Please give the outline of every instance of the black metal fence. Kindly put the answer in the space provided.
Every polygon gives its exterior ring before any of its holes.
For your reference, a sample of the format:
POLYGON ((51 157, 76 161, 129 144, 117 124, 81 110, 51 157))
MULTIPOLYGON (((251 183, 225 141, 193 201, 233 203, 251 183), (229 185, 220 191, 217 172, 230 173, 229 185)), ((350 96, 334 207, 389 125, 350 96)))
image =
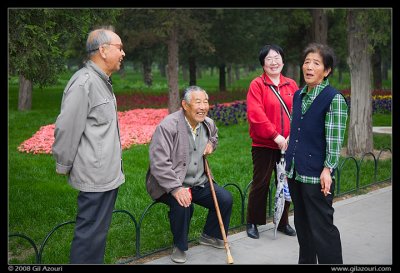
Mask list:
MULTIPOLYGON (((358 160, 353 157, 347 157, 341 162, 336 170, 335 179, 336 177, 336 190, 335 197, 339 197, 346 194, 353 193, 357 193, 362 189, 371 185, 389 181, 393 178, 390 176, 377 182, 378 168, 382 153, 387 152, 393 153, 390 148, 384 148, 379 153, 377 157, 372 153, 366 153, 358 160), (356 175, 355 184, 346 191, 341 191, 342 172, 347 165, 352 163, 356 166, 356 175), (370 157, 369 156, 373 158, 374 166, 374 174, 371 183, 360 185, 360 173, 366 157, 370 157)), ((128 215, 134 226, 136 235, 135 246, 135 252, 137 253, 130 258, 123 261, 122 263, 129 263, 136 260, 167 249, 171 247, 169 246, 146 253, 142 254, 141 251, 141 225, 146 216, 157 207, 156 204, 162 204, 155 201, 148 205, 140 216, 139 221, 127 210, 114 210, 113 213, 122 213, 128 215)), ((38 247, 35 243, 29 236, 21 233, 11 233, 8 235, 9 239, 17 237, 27 240, 34 250, 35 260, 35 264, 43 264, 42 258, 45 247, 48 241, 53 234, 63 226, 76 223, 73 221, 66 221, 54 227, 46 236, 40 245, 38 247)), ((245 209, 246 199, 252 181, 250 181, 243 190, 235 183, 228 183, 222 186, 225 188, 232 188, 239 193, 241 205, 240 208, 241 224, 238 226, 230 227, 230 231, 241 227, 245 225, 245 209)), ((276 184, 271 182, 268 196, 267 207, 267 217, 273 217, 273 212, 273 192, 276 184)))

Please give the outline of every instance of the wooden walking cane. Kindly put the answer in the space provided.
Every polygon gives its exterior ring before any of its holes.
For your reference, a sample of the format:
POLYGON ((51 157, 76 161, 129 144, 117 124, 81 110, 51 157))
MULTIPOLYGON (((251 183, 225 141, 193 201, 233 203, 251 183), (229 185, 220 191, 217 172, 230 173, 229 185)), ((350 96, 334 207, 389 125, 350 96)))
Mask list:
POLYGON ((212 195, 215 207, 218 220, 222 235, 227 256, 227 263, 229 264, 233 264, 233 259, 230 250, 225 231, 219 207, 218 202, 215 191, 208 163, 206 158, 204 155, 204 161, 206 174, 207 174, 210 185, 212 195))

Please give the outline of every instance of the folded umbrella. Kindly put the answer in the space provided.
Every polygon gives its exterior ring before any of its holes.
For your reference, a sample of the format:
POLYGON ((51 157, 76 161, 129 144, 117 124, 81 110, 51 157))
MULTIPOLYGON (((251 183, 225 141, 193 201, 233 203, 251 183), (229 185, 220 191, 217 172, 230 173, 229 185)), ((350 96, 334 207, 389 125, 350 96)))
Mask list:
POLYGON ((274 201, 274 212, 273 223, 275 224, 274 229, 274 238, 276 238, 276 234, 279 222, 282 216, 285 204, 285 200, 287 201, 291 201, 291 199, 287 182, 287 178, 285 170, 286 163, 284 157, 285 152, 281 149, 281 157, 280 162, 276 163, 277 181, 276 191, 274 201))

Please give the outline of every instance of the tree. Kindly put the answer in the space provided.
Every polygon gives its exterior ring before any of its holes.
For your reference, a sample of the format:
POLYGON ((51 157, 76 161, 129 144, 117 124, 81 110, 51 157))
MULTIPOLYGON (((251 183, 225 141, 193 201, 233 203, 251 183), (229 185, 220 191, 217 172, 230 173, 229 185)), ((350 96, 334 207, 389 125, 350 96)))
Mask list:
POLYGON ((124 27, 124 35, 127 39, 127 43, 131 48, 131 52, 140 50, 146 42, 149 45, 157 42, 167 46, 168 57, 167 70, 168 92, 169 96, 168 105, 169 114, 180 109, 179 88, 178 80, 179 64, 179 51, 180 45, 187 39, 193 40, 197 37, 201 37, 202 25, 195 17, 192 10, 182 9, 129 9, 124 11, 119 19, 119 26, 124 27))
POLYGON ((283 47, 285 54, 285 64, 283 73, 287 76, 295 80, 300 86, 304 86, 304 80, 301 68, 303 61, 302 51, 308 43, 312 41, 311 35, 312 23, 312 19, 311 10, 307 9, 287 9, 273 14, 277 20, 284 22, 291 22, 286 24, 281 24, 274 26, 273 31, 276 31, 268 34, 273 37, 283 47))
POLYGON ((117 25, 121 30, 121 38, 123 39, 126 50, 126 59, 132 61, 139 61, 142 68, 143 80, 146 85, 150 87, 153 81, 152 72, 152 65, 156 58, 160 56, 165 48, 165 45, 162 38, 156 30, 159 29, 160 21, 152 19, 157 17, 157 11, 149 9, 150 10, 132 9, 123 9, 118 19, 117 25))
POLYGON ((112 22, 113 14, 115 13, 105 10, 98 10, 88 9, 84 10, 66 9, 48 9, 10 9, 9 12, 9 73, 12 75, 18 75, 20 83, 19 88, 19 93, 18 110, 30 110, 32 105, 32 89, 33 85, 37 84, 41 87, 55 83, 60 72, 64 70, 66 65, 66 59, 68 55, 68 47, 72 41, 79 42, 84 51, 83 37, 87 35, 91 23, 104 22, 112 22))
POLYGON ((259 37, 254 31, 255 25, 260 27, 256 29, 267 26, 262 24, 261 20, 265 19, 259 15, 262 11, 249 9, 242 10, 238 9, 218 9, 213 11, 212 27, 210 28, 212 42, 215 47, 215 51, 209 60, 210 65, 218 67, 219 71, 219 91, 226 91, 226 68, 231 65, 246 62, 250 59, 255 60, 257 59, 252 56, 257 56, 258 51, 262 45, 257 44, 259 37))
POLYGON ((336 58, 336 65, 333 73, 338 73, 339 83, 341 84, 343 81, 343 72, 348 71, 347 59, 348 55, 347 40, 347 35, 344 33, 347 33, 346 12, 348 12, 344 9, 330 9, 328 13, 328 43, 334 50, 336 58))
POLYGON ((375 44, 386 43, 389 38, 383 34, 389 33, 383 29, 390 27, 390 21, 391 13, 385 10, 349 9, 347 13, 348 35, 348 49, 349 53, 348 60, 348 64, 350 69, 351 85, 351 96, 350 115, 347 150, 348 155, 353 156, 359 156, 369 152, 373 152, 372 114, 371 59, 372 50, 375 44))
POLYGON ((313 23, 312 26, 312 37, 314 41, 319 43, 326 44, 327 44, 328 30, 328 19, 326 11, 323 9, 313 9, 312 12, 313 23))
MULTIPOLYGON (((199 69, 201 61, 204 61, 204 57, 215 51, 214 47, 210 41, 210 31, 212 16, 213 12, 209 9, 203 10, 196 9, 192 9, 191 11, 192 18, 201 23, 201 24, 196 25, 186 31, 185 36, 180 45, 180 52, 179 57, 181 61, 183 67, 188 68, 189 74, 189 85, 196 85, 197 79, 197 74, 202 72, 199 69)), ((188 80, 184 78, 185 81, 188 80)))

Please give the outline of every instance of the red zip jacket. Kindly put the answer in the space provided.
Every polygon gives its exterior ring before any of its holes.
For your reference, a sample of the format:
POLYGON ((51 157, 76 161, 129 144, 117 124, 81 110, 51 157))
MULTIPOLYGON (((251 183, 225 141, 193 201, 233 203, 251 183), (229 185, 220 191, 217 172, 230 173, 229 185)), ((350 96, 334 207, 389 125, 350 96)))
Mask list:
MULTIPOLYGON (((264 72, 262 75, 254 79, 250 84, 247 96, 247 116, 249 124, 249 132, 252 139, 252 146, 262 147, 266 147, 274 149, 279 149, 279 146, 274 142, 274 138, 280 134, 285 138, 289 135, 290 129, 290 121, 280 102, 272 90, 269 86, 274 85, 268 76, 264 72)), ((285 77, 281 74, 279 86, 274 86, 276 91, 278 92, 286 104, 290 114, 292 110, 293 94, 299 89, 295 81, 289 78, 285 77)))

